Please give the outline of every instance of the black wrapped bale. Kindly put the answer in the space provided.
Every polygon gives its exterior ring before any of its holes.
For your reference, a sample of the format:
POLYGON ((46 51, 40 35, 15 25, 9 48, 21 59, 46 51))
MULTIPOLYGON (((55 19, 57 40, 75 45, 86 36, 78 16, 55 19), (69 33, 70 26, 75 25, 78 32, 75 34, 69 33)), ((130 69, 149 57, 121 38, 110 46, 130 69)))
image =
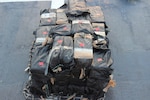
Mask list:
POLYGON ((63 71, 58 73, 54 73, 53 75, 54 79, 54 85, 61 85, 59 86, 69 85, 69 80, 71 77, 70 70, 65 70, 63 71))
POLYGON ((52 35, 54 36, 52 37, 61 36, 67 36, 71 35, 71 24, 68 23, 68 24, 57 25, 51 28, 49 36, 52 35))
POLYGON ((87 85, 86 90, 88 95, 89 93, 90 98, 94 99, 92 100, 97 100, 99 98, 103 97, 105 93, 105 91, 103 90, 108 84, 110 80, 110 76, 112 73, 112 69, 107 67, 93 67, 90 72, 89 78, 87 80, 87 85))
POLYGON ((68 87, 68 93, 70 94, 74 94, 75 92, 76 96, 86 95, 85 94, 85 87, 84 86, 70 85, 68 87))
POLYGON ((99 67, 107 66, 105 67, 110 67, 113 63, 113 61, 111 57, 111 52, 108 48, 108 50, 98 50, 94 52, 93 63, 92 61, 92 66, 100 68, 99 67))
POLYGON ((57 11, 57 17, 56 24, 64 24, 68 23, 68 19, 65 12, 65 9, 57 9, 56 13, 57 11))
POLYGON ((37 73, 44 74, 45 71, 47 66, 47 61, 46 63, 47 59, 50 49, 50 45, 43 46, 39 45, 36 45, 35 50, 33 51, 35 51, 32 56, 32 63, 30 71, 31 69, 31 73, 37 73))
POLYGON ((53 76, 54 80, 54 84, 52 86, 53 93, 58 93, 59 94, 60 93, 66 95, 67 95, 68 91, 67 89, 69 84, 69 80, 71 76, 70 71, 71 70, 65 70, 63 71, 58 73, 54 73, 53 76))
POLYGON ((32 33, 35 35, 35 44, 37 45, 41 45, 41 43, 44 47, 46 44, 52 44, 53 39, 48 36, 50 36, 50 32, 49 34, 51 27, 52 26, 42 26, 38 28, 32 33))
MULTIPOLYGON (((80 79, 86 80, 86 78, 87 78, 89 74, 89 69, 90 71, 89 66, 90 64, 91 66, 91 61, 89 59, 90 63, 89 63, 84 66, 77 65, 71 70, 71 74, 73 79, 79 79, 79 81, 81 80, 80 79), (85 74, 82 76, 85 76, 81 78, 81 73, 85 74), (85 69, 85 67, 86 67, 86 68, 85 69)), ((79 86, 80 82, 78 82, 77 83, 79 86)))
POLYGON ((34 33, 35 37, 36 38, 44 38, 48 36, 51 28, 51 26, 42 26, 38 28, 34 31, 33 35, 34 33))
POLYGON ((89 20, 90 22, 91 19, 89 14, 85 14, 78 16, 74 16, 68 15, 67 18, 68 16, 68 20, 70 23, 74 21, 75 20, 89 20))
POLYGON ((69 69, 74 66, 73 51, 73 41, 72 37, 66 36, 56 36, 54 40, 52 50, 50 52, 49 57, 48 61, 49 60, 50 67, 53 71, 54 72, 63 71, 61 70, 69 69))
POLYGON ((40 26, 42 26, 55 25, 56 23, 56 10, 54 9, 43 9, 45 10, 41 10, 40 15, 41 17, 40 22, 40 26))
POLYGON ((86 92, 87 94, 88 100, 104 100, 105 96, 105 92, 103 90, 99 90, 92 88, 88 88, 87 90, 86 88, 86 92))
POLYGON ((106 67, 102 67, 96 68, 93 67, 90 72, 89 78, 87 80, 87 86, 88 88, 92 88, 98 90, 102 90, 106 87, 110 80, 110 75, 111 75, 113 70, 112 69, 107 67, 106 69, 106 67))
POLYGON ((72 23, 72 34, 79 33, 79 32, 83 32, 89 34, 89 33, 92 34, 94 33, 94 31, 91 24, 89 20, 73 20, 72 23))
POLYGON ((42 88, 44 87, 44 85, 46 84, 41 81, 32 79, 31 82, 30 86, 28 87, 30 87, 30 91, 32 94, 41 96, 41 95, 45 97, 46 95, 46 94, 42 88))
POLYGON ((88 7, 90 13, 91 21, 92 22, 105 22, 103 13, 100 6, 92 6, 88 7))

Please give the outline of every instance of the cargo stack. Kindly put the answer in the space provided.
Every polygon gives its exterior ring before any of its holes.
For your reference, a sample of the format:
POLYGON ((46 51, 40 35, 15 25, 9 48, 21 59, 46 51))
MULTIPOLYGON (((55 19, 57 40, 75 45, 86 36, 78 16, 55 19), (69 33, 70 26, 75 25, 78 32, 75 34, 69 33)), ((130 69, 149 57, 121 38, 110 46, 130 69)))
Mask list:
POLYGON ((30 53, 30 60, 28 68, 29 74, 29 79, 23 91, 24 96, 27 100, 31 99, 32 100, 40 99, 59 100, 96 100, 100 99, 100 100, 104 99, 106 93, 109 88, 115 86, 115 83, 112 76, 113 69, 111 67, 113 61, 111 57, 111 51, 109 48, 109 40, 107 37, 107 33, 108 33, 106 24, 104 18, 103 12, 99 6, 87 6, 85 0, 69 0, 65 7, 57 9, 45 9, 40 11, 40 15, 41 17, 39 27, 33 32, 35 37, 30 53))

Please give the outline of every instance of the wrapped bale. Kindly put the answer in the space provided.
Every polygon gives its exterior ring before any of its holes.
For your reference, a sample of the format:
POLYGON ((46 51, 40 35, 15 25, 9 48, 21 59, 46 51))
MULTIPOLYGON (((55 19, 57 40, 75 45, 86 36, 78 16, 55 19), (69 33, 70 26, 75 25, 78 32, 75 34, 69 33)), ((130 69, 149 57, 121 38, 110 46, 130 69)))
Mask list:
POLYGON ((85 13, 88 13, 89 10, 88 9, 86 6, 86 4, 84 0, 69 0, 69 11, 66 13, 69 15, 77 16, 82 15, 85 13))
POLYGON ((90 13, 91 21, 92 22, 105 22, 103 13, 100 6, 92 6, 88 7, 90 13))
POLYGON ((92 26, 94 30, 95 34, 103 37, 106 37, 105 26, 105 24, 103 23, 92 23, 92 26))
POLYGON ((57 25, 51 28, 49 36, 50 35, 54 36, 52 37, 61 36, 70 36, 71 34, 70 30, 71 32, 71 24, 68 23, 68 24, 57 25))
POLYGON ((88 88, 87 90, 86 88, 86 92, 87 94, 88 100, 104 100, 105 96, 105 92, 103 90, 99 90, 92 88, 88 88))
POLYGON ((33 35, 34 33, 35 37, 36 38, 43 38, 47 37, 50 31, 51 27, 52 26, 42 26, 38 28, 34 31, 33 35))
POLYGON ((88 77, 87 83, 87 87, 92 88, 99 90, 103 90, 107 85, 110 79, 110 75, 112 74, 112 69, 108 67, 101 67, 95 68, 93 67, 90 72, 89 79, 88 77))
POLYGON ((92 23, 92 24, 94 31, 94 38, 95 36, 93 43, 93 47, 96 49, 108 49, 109 41, 109 40, 106 36, 106 28, 104 23, 92 23))
POLYGON ((93 47, 96 49, 108 49, 109 41, 107 37, 106 36, 106 31, 105 24, 103 23, 92 23, 92 24, 94 31, 94 36, 95 38, 93 42, 93 47))
POLYGON ((83 32, 89 34, 89 33, 92 34, 94 33, 94 31, 91 24, 89 20, 74 20, 72 23, 72 34, 79 33, 79 32, 83 32))
POLYGON ((87 85, 86 89, 87 87, 86 91, 87 89, 87 94, 93 98, 93 100, 97 100, 99 98, 103 97, 105 93, 106 92, 102 90, 108 85, 108 84, 110 80, 110 76, 112 73, 112 69, 107 67, 93 67, 90 72, 89 78, 87 80, 87 85))
POLYGON ((36 45, 32 58, 32 62, 31 69, 30 70, 32 74, 37 73, 44 74, 47 64, 47 62, 46 64, 47 59, 50 49, 50 45, 42 46, 39 44, 40 45, 36 45))
POLYGON ((90 22, 91 18, 90 20, 90 15, 89 14, 86 14, 78 16, 74 16, 68 15, 67 18, 68 16, 68 21, 71 22, 73 22, 75 20, 89 20, 90 22))
POLYGON ((85 91, 86 84, 88 75, 89 74, 88 71, 89 71, 88 68, 81 68, 81 66, 75 66, 71 71, 71 78, 69 80, 69 84, 68 89, 70 94, 76 93, 78 95, 85 95, 86 94, 85 91))
POLYGON ((40 95, 41 97, 41 95, 45 97, 46 95, 46 94, 43 88, 46 83, 43 82, 39 80, 32 79, 29 86, 30 88, 30 92, 35 95, 40 95))
POLYGON ((48 59, 50 68, 51 68, 53 72, 59 72, 63 70, 72 68, 74 65, 73 50, 73 41, 72 37, 66 36, 56 36, 54 39, 52 50, 50 52, 48 59))
POLYGON ((50 89, 51 85, 50 82, 49 84, 50 78, 46 76, 41 76, 41 75, 36 73, 36 76, 35 74, 33 75, 32 73, 31 77, 31 81, 30 79, 28 83, 29 90, 33 95, 38 97, 40 96, 47 97, 45 96, 49 95, 50 91, 51 93, 51 87, 50 89))
POLYGON ((65 12, 65 9, 58 9, 56 11, 57 13, 57 17, 56 24, 64 24, 68 23, 68 19, 65 12))
POLYGON ((32 33, 35 35, 35 44, 37 45, 41 45, 42 43, 43 46, 47 44, 52 44, 52 40, 53 42, 52 38, 49 37, 50 34, 49 34, 51 27, 52 26, 42 26, 38 28, 32 33))
POLYGON ((54 73, 53 75, 54 81, 54 83, 52 83, 52 87, 53 93, 58 93, 59 94, 60 93, 64 95, 67 95, 68 91, 67 89, 69 84, 69 80, 71 76, 70 71, 71 70, 65 70, 63 71, 58 73, 54 73))
POLYGON ((41 10, 40 15, 41 17, 40 22, 40 26, 42 26, 55 25, 56 23, 56 10, 54 9, 43 9, 45 10, 41 10))
POLYGON ((108 48, 108 50, 98 50, 94 52, 93 60, 92 65, 92 66, 100 68, 99 67, 107 66, 105 67, 110 67, 112 65, 113 61, 111 57, 111 52, 108 48))
POLYGON ((92 35, 88 34, 86 34, 82 32, 83 33, 76 33, 74 36, 74 58, 77 59, 79 58, 84 59, 93 59, 93 55, 92 42, 92 35))
POLYGON ((96 36, 96 37, 93 41, 93 48, 99 50, 107 50, 109 46, 109 40, 106 36, 105 38, 100 36, 96 36))
POLYGON ((54 79, 54 85, 57 85, 64 86, 69 84, 69 80, 71 76, 70 71, 71 70, 65 70, 63 71, 58 73, 54 73, 53 75, 54 79))

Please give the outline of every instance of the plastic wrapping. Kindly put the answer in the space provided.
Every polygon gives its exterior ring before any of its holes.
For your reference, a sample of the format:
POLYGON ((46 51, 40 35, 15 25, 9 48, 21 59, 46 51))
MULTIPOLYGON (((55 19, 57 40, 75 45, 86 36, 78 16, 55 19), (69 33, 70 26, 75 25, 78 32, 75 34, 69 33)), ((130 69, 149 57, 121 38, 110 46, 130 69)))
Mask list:
POLYGON ((52 35, 53 37, 58 36, 67 36, 71 35, 71 24, 64 24, 60 25, 57 25, 51 28, 49 36, 52 35))
POLYGON ((91 21, 92 22, 105 22, 103 13, 100 6, 92 6, 88 7, 90 13, 91 21))
POLYGON ((88 13, 89 10, 88 9, 86 6, 86 4, 84 0, 69 0, 69 11, 67 13, 68 15, 72 15, 77 16, 81 15, 85 13, 88 13))
POLYGON ((103 23, 92 23, 92 26, 96 35, 104 37, 106 37, 105 26, 105 24, 103 23))
POLYGON ((45 10, 41 10, 40 15, 41 19, 40 20, 40 26, 42 26, 55 25, 56 23, 56 10, 54 9, 43 9, 45 10))
POLYGON ((74 63, 73 54, 73 42, 72 37, 66 36, 58 36, 56 37, 55 38, 53 43, 53 47, 49 54, 50 61, 49 65, 50 63, 50 68, 54 71, 52 72, 57 72, 57 69, 60 68, 60 70, 69 69, 72 67, 73 67, 74 63))
POLYGON ((42 89, 42 88, 44 85, 44 83, 38 80, 36 80, 32 79, 31 81, 30 88, 30 92, 35 95, 41 95, 45 97, 46 95, 46 94, 42 89))
POLYGON ((51 27, 52 26, 42 26, 40 27, 39 27, 35 30, 33 34, 35 35, 35 38, 43 38, 47 37, 50 31, 51 27))
POLYGON ((94 40, 93 43, 93 48, 99 50, 107 50, 109 46, 109 41, 107 37, 105 38, 100 37, 98 38, 96 39, 98 40, 94 40))
POLYGON ((111 68, 107 68, 101 67, 99 68, 92 68, 90 72, 89 78, 87 80, 87 93, 92 96, 90 97, 94 100, 98 100, 97 99, 104 96, 105 92, 103 90, 107 85, 108 84, 110 79, 110 75, 112 74, 112 70, 111 68))
POLYGON ((57 17, 56 24, 64 24, 68 23, 68 19, 65 12, 65 9, 57 9, 56 13, 57 11, 57 17))
POLYGON ((48 63, 46 63, 50 48, 50 46, 48 45, 44 46, 38 45, 40 46, 36 46, 34 51, 35 51, 33 54, 32 59, 32 63, 30 71, 31 69, 31 73, 39 73, 44 74, 47 64, 48 63))
POLYGON ((83 32, 89 34, 89 33, 92 34, 94 33, 94 31, 91 24, 89 20, 74 20, 72 23, 72 34, 78 33, 79 32, 83 32))
POLYGON ((108 50, 98 50, 94 52, 93 63, 92 61, 92 66, 95 67, 99 68, 100 67, 105 67, 103 66, 108 67, 110 67, 112 65, 113 61, 111 57, 111 52, 108 48, 108 50))

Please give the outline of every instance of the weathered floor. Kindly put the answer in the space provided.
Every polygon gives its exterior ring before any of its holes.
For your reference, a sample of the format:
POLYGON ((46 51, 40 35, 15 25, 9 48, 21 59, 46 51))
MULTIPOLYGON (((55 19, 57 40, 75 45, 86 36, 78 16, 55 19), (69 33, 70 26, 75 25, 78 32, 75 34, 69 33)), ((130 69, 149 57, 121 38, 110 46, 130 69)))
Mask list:
MULTIPOLYGON (((103 10, 107 24, 110 28, 110 32, 108 36, 110 40, 110 47, 112 51, 112 56, 114 60, 113 68, 115 69, 114 73, 114 77, 118 85, 114 88, 109 90, 106 96, 106 100, 149 100, 150 96, 149 94, 150 90, 150 66, 149 68, 150 62, 149 60, 150 56, 150 27, 149 29, 150 23, 150 0, 136 0, 139 2, 127 2, 127 0, 87 0, 89 5, 94 5, 101 6, 103 10)), ((0 3, 0 66, 0 100, 24 100, 22 93, 23 86, 27 79, 27 74, 24 73, 24 69, 26 68, 28 61, 28 55, 31 44, 33 37, 32 32, 38 27, 39 21, 39 13, 40 9, 50 7, 50 2, 27 2, 25 3, 0 3)))

